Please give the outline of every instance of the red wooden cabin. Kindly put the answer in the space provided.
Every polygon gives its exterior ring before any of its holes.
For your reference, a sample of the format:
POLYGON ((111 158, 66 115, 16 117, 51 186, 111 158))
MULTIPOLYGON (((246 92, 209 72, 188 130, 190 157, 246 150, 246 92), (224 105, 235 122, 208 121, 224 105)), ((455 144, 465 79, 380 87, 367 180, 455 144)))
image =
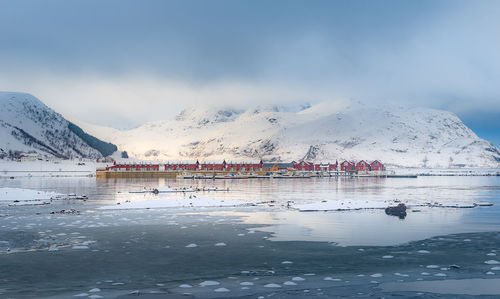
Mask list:
POLYGON ((356 168, 355 167, 354 163, 347 161, 343 161, 340 165, 341 171, 352 171, 356 168))
POLYGON ((373 161, 370 165, 370 169, 373 171, 384 171, 385 169, 385 167, 380 161, 377 160, 373 161))
POLYGON ((363 160, 362 160, 357 163, 356 162, 355 170, 358 171, 369 171, 370 169, 370 164, 366 162, 363 160))

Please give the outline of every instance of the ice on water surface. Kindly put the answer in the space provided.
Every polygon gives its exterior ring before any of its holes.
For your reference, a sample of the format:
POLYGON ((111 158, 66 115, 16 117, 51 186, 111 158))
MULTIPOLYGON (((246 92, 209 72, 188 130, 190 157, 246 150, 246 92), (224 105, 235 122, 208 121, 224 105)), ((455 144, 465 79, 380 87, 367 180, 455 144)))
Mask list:
MULTIPOLYGON (((381 210, 338 212, 303 212, 286 208, 285 203, 293 197, 297 205, 338 199, 347 200, 372 198, 393 200, 413 197, 440 202, 450 198, 455 202, 466 202, 480 198, 491 202, 500 193, 493 177, 481 181, 474 177, 472 186, 463 187, 464 178, 447 178, 441 184, 433 178, 423 178, 424 182, 408 180, 392 181, 309 180, 305 182, 260 181, 252 182, 216 182, 221 188, 230 184, 233 192, 209 195, 218 202, 242 201, 246 203, 275 201, 270 205, 246 206, 177 206, 170 208, 128 209, 99 209, 104 206, 119 206, 126 203, 115 192, 139 189, 138 185, 93 183, 93 187, 71 190, 74 181, 63 187, 43 181, 46 192, 98 194, 86 202, 57 203, 41 206, 2 206, 0 213, 0 261, 2 265, 16 265, 16 270, 7 266, 9 290, 0 290, 0 296, 17 297, 12 290, 30 288, 15 272, 26 273, 34 282, 32 287, 48 294, 48 284, 55 283, 68 289, 70 297, 80 295, 109 297, 113 294, 127 294, 132 290, 139 290, 139 294, 150 292, 163 292, 167 289, 180 294, 188 292, 197 295, 244 296, 258 293, 281 292, 306 288, 312 294, 336 294, 338 285, 368 294, 383 294, 376 287, 381 284, 404 281, 445 281, 453 279, 492 278, 500 271, 495 251, 499 249, 500 236, 494 228, 478 220, 484 214, 490 223, 496 223, 497 206, 468 209, 433 207, 416 212, 410 211, 404 220, 388 216, 381 210), (33 264, 45 265, 43 270, 57 273, 50 283, 33 264), (50 213, 75 208, 79 213, 50 213), (21 258, 24 253, 30 253, 29 263, 21 258), (99 274, 101 267, 106 269, 106 278, 99 274), (61 256, 67 256, 62 264, 58 262, 61 256), (83 258, 86 263, 77 263, 83 258)), ((43 189, 33 180, 16 187, 37 190, 43 189)), ((133 195, 130 200, 144 201, 144 197, 133 195)), ((153 201, 163 199, 152 197, 147 199, 153 201)))

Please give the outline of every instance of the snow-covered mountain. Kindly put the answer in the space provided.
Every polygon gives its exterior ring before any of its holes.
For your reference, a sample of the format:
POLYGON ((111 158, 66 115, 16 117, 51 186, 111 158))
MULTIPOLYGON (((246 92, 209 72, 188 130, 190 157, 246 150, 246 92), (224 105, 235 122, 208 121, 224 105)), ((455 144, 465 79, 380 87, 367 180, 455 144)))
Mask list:
POLYGON ((256 160, 287 161, 303 159, 313 161, 358 160, 362 159, 371 160, 379 159, 389 165, 413 167, 500 167, 500 152, 493 144, 480 138, 473 132, 453 113, 433 109, 388 107, 380 108, 372 108, 353 103, 325 103, 313 105, 304 105, 296 107, 257 107, 245 110, 229 109, 211 109, 193 108, 184 110, 171 120, 150 122, 131 130, 123 131, 93 126, 83 126, 91 133, 103 139, 117 144, 120 149, 128 151, 129 155, 145 159, 164 160, 184 160, 188 159, 211 160, 256 160))
POLYGON ((9 92, 0 92, 0 151, 5 154, 11 152, 34 152, 46 156, 51 156, 61 158, 98 158, 109 155, 116 150, 116 146, 103 142, 96 138, 85 133, 77 126, 68 121, 30 94, 9 92))

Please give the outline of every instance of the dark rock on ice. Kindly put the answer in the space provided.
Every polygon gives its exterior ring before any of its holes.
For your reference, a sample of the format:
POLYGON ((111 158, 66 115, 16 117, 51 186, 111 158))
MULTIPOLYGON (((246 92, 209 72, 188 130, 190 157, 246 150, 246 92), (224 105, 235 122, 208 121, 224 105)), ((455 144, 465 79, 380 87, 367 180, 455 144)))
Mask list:
POLYGON ((388 215, 400 217, 398 218, 403 219, 407 216, 406 210, 407 208, 405 204, 401 203, 394 207, 388 207, 385 209, 385 213, 388 215))

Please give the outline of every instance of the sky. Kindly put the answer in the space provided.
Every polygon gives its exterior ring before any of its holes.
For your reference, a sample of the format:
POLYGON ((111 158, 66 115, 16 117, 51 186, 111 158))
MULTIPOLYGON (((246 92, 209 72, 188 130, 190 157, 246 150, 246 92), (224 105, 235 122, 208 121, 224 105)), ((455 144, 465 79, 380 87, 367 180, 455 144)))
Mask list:
POLYGON ((170 118, 183 108, 202 105, 241 108, 263 104, 295 104, 352 99, 375 105, 388 104, 437 108, 454 112, 480 136, 500 145, 500 1, 428 1, 424 0, 414 1, 299 1, 229 0, 225 1, 113 0, 0 0, 0 90, 29 92, 69 119, 122 128, 131 128, 146 122, 170 118))

